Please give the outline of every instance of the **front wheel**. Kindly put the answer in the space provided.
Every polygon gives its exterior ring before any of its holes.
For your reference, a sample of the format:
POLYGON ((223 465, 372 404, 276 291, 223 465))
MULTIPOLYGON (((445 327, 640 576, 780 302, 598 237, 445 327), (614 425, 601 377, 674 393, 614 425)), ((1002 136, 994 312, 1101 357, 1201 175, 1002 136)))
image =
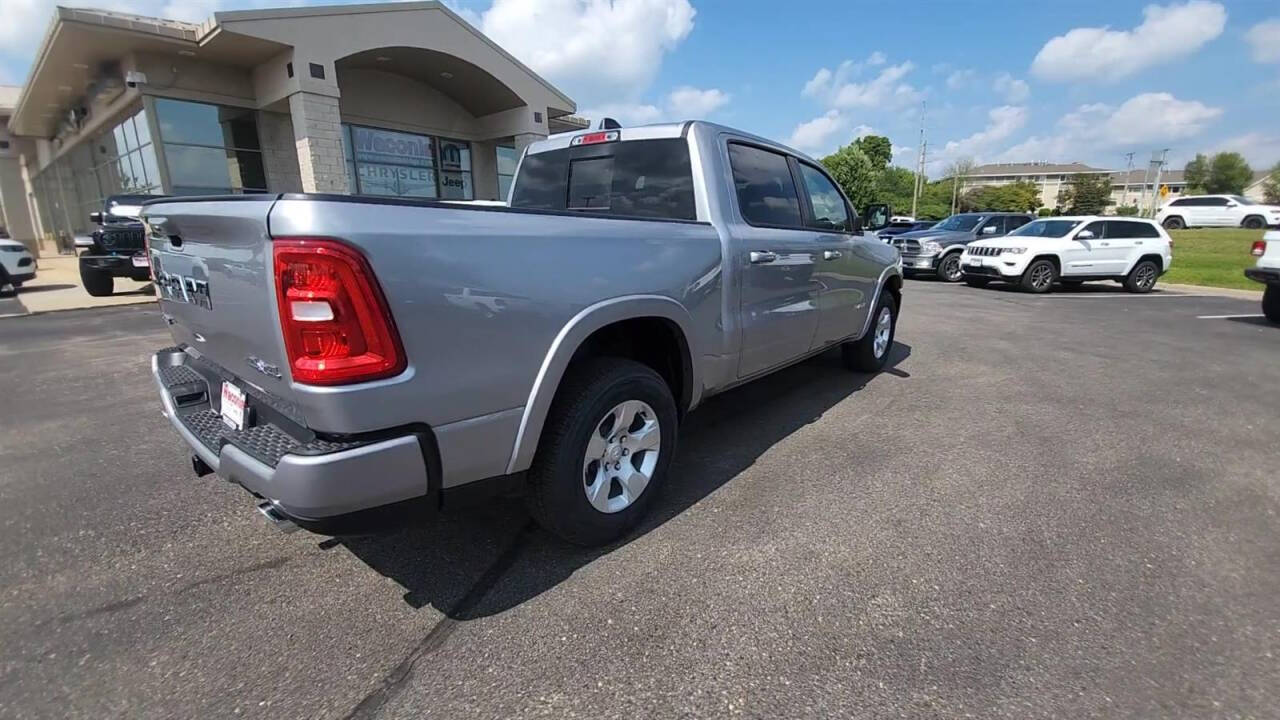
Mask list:
POLYGON ((1268 284, 1265 289, 1262 300, 1262 310, 1265 317, 1270 321, 1274 323, 1280 323, 1280 285, 1268 284))
POLYGON ((529 511, 544 529, 574 544, 593 546, 612 542, 634 527, 645 514, 664 479, 676 446, 677 408, 667 383, 648 366, 623 358, 602 358, 588 361, 566 377, 552 405, 529 476, 529 511))
POLYGON ((952 252, 942 258, 939 264, 937 274, 939 279, 945 282, 952 283, 960 282, 963 278, 963 273, 960 262, 961 252, 952 252))
POLYGON ((1154 288, 1159 272, 1159 268, 1153 260, 1143 260, 1138 263, 1129 274, 1123 283, 1126 290, 1132 293, 1144 294, 1149 292, 1154 288))
POLYGON ((81 266, 80 271, 82 283, 87 293, 93 297, 104 297, 113 295, 113 278, 108 272, 97 270, 87 269, 81 266))
POLYGON ((843 362, 848 369, 861 372, 878 372, 886 365, 896 331, 897 306, 893 296, 883 292, 873 314, 871 326, 863 337, 856 341, 843 343, 841 347, 843 362))
POLYGON ((1049 292, 1057 278, 1058 273, 1056 265, 1052 261, 1042 258, 1031 263, 1022 276, 1020 286, 1026 291, 1033 293, 1040 294, 1049 292))

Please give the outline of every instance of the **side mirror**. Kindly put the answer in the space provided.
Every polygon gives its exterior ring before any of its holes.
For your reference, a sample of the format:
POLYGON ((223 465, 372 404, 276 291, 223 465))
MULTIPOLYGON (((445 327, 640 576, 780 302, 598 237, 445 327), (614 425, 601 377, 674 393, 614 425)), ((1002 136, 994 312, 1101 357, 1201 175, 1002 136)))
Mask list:
POLYGON ((853 215, 850 220, 850 232, 855 233, 860 233, 862 230, 862 217, 855 215, 853 215))
POLYGON ((866 219, 864 227, 867 230, 874 231, 879 230, 885 227, 889 224, 890 208, 888 204, 871 204, 866 207, 864 215, 866 219))
POLYGON ((981 234, 986 235, 993 235, 997 233, 997 227, 993 225, 987 225, 982 228, 981 234))
POLYGON ((1075 240, 1085 240, 1094 239, 1096 236, 1092 231, 1088 230, 1083 230, 1075 236, 1075 240))
POLYGON ((102 225, 103 224, 104 214, 100 211, 94 211, 89 214, 89 219, 91 223, 102 225))
POLYGON ((1227 208, 1232 208, 1237 207, 1238 203, 1231 201, 1229 201, 1226 205, 1227 208))

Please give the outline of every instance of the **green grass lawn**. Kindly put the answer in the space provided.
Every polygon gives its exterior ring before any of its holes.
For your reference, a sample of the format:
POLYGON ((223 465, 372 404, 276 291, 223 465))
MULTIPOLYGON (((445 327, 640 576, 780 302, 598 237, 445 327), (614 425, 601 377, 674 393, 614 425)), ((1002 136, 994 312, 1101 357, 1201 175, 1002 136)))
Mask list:
POLYGON ((1243 269, 1254 265, 1256 259, 1249 254, 1253 242, 1262 238, 1264 230, 1216 228, 1169 231, 1174 243, 1172 269, 1160 279, 1167 282, 1253 290, 1262 290, 1264 286, 1243 276, 1243 269))

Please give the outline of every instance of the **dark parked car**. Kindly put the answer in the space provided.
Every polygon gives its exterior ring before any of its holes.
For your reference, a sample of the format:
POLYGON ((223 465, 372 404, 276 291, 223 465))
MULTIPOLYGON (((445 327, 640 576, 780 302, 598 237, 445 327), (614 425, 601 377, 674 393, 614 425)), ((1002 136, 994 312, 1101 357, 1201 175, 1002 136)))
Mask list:
POLYGON ((877 234, 880 239, 886 242, 891 242, 892 238, 903 233, 929 229, 935 226, 939 222, 932 220, 917 220, 919 221, 899 222, 890 223, 887 227, 880 230, 877 234))
POLYGON ((934 274, 944 282, 960 282, 963 278, 960 262, 960 256, 966 245, 975 240, 1000 237, 1031 221, 1033 217, 1026 213, 977 212, 955 214, 926 230, 906 232, 892 238, 892 243, 902 254, 904 274, 910 275, 923 273, 934 274))
POLYGON ((150 267, 144 249, 144 228, 137 215, 143 202, 161 197, 156 195, 115 195, 106 198, 103 211, 91 213, 90 220, 100 226, 90 236, 77 239, 76 244, 82 251, 79 257, 79 269, 82 283, 88 293, 95 297, 110 296, 113 292, 113 280, 117 277, 126 277, 140 282, 151 279, 150 267))

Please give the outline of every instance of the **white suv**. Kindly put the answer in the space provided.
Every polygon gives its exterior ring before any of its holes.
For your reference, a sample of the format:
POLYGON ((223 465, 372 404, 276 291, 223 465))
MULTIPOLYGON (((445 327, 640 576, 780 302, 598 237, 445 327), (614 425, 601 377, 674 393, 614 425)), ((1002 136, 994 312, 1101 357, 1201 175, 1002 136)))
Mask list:
POLYGON ((1188 227, 1240 227, 1255 229, 1280 225, 1280 206, 1260 204, 1240 195, 1203 195, 1182 197, 1164 206, 1156 213, 1155 220, 1168 229, 1180 229, 1188 227))
POLYGON ((1157 278, 1171 267, 1173 242, 1163 228, 1151 220, 1127 217, 1078 216, 1042 218, 1022 226, 1005 237, 971 242, 960 257, 965 281, 971 286, 982 287, 994 280, 1008 282, 1034 293, 1048 292, 1057 281, 1065 285, 1077 285, 1085 281, 1109 279, 1121 282, 1129 292, 1146 293, 1154 288, 1157 278))

